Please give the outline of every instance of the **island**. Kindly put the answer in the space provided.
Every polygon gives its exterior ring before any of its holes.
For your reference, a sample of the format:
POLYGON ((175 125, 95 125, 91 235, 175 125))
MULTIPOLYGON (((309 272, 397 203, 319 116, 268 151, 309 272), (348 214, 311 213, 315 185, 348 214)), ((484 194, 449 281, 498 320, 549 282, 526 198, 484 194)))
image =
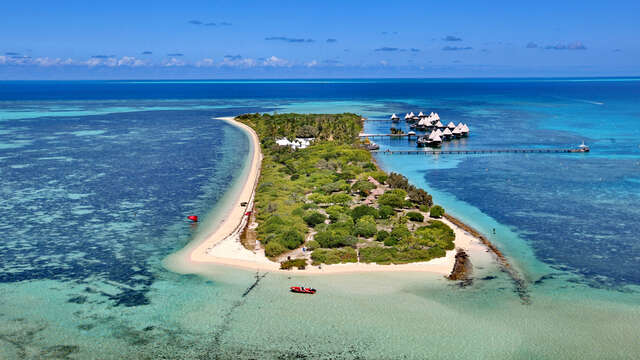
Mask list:
POLYGON ((221 223, 216 229, 202 239, 194 241, 176 256, 191 264, 214 263, 258 270, 315 273, 382 271, 421 271, 437 273, 458 280, 465 278, 470 266, 469 255, 473 250, 484 251, 481 241, 449 220, 442 207, 434 204, 431 195, 410 183, 405 176, 380 170, 365 142, 358 139, 363 127, 362 117, 355 114, 261 114, 257 113, 222 119, 246 131, 253 145, 247 178, 221 223), (455 254, 465 250, 464 256, 455 254))

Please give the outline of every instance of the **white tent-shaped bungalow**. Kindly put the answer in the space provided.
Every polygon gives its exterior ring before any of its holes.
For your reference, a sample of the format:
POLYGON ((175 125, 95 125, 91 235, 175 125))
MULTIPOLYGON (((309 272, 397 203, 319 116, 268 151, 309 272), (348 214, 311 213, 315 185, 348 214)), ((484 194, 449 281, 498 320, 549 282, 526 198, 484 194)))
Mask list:
POLYGON ((435 125, 438 129, 443 129, 446 127, 438 120, 435 125))
POLYGON ((420 111, 418 115, 418 117, 423 118, 427 116, 425 115, 424 114, 424 113, 420 111))
POLYGON ((439 129, 436 130, 436 135, 441 136, 439 137, 443 136, 443 132, 439 129))
POLYGON ((461 131, 462 132, 462 136, 464 137, 468 136, 470 131, 467 125, 465 124, 463 124, 461 131))
POLYGON ((392 114, 390 118, 391 120, 391 121, 395 122, 399 121, 399 117, 394 113, 395 114, 392 114))
POLYGON ((450 129, 448 128, 447 128, 442 132, 442 136, 443 136, 445 140, 450 139, 453 135, 450 129))
POLYGON ((456 138, 460 138, 462 135, 462 129, 461 131, 460 127, 456 127, 452 132, 453 136, 456 138))
POLYGON ((447 128, 449 128, 451 130, 455 129, 456 125, 452 122, 450 122, 449 124, 448 122, 447 128))
POLYGON ((404 116, 405 120, 406 120, 410 119, 412 115, 411 115, 408 113, 406 113, 405 118, 404 116))

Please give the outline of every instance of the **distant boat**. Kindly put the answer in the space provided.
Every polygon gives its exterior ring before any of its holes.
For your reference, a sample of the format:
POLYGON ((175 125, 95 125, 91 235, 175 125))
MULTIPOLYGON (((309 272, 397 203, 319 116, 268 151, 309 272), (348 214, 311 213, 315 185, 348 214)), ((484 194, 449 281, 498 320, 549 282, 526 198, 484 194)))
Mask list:
POLYGON ((290 286, 290 291, 295 293, 314 294, 315 294, 317 290, 313 288, 307 288, 299 286, 292 286, 291 288, 290 286))
POLYGON ((584 152, 589 152, 590 150, 589 146, 585 145, 584 140, 580 146, 579 144, 579 151, 584 152))

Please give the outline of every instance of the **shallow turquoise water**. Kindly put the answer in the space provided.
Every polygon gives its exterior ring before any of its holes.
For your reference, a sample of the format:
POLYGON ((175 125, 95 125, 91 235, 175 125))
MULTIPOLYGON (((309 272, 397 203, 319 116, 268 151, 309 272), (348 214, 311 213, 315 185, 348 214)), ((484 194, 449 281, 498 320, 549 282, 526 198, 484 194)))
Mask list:
MULTIPOLYGON (((0 87, 0 167, 2 201, 0 205, 0 358, 189 358, 632 358, 639 352, 638 225, 640 103, 636 79, 584 81, 550 79, 539 81, 400 81, 175 83, 39 84, 36 91, 21 83, 20 97, 7 86, 0 87), (473 286, 462 288, 430 274, 362 274, 294 278, 268 273, 250 293, 243 295, 255 280, 255 273, 219 267, 200 268, 199 275, 177 275, 161 266, 165 257, 185 245, 197 230, 184 223, 184 214, 213 212, 239 173, 248 150, 243 133, 210 117, 271 110, 307 112, 357 112, 374 119, 409 110, 437 111, 444 119, 469 123, 473 136, 448 146, 462 148, 575 146, 585 139, 594 151, 588 155, 413 156, 377 156, 381 166, 390 171, 399 171, 433 194, 436 201, 498 243, 526 281, 532 304, 523 306, 509 277, 494 265, 476 264, 473 286), (300 282, 321 289, 315 297, 298 297, 283 290, 300 282)), ((406 141, 381 141, 382 148, 413 148, 406 141)), ((369 122, 366 131, 388 132, 387 122, 369 122)))

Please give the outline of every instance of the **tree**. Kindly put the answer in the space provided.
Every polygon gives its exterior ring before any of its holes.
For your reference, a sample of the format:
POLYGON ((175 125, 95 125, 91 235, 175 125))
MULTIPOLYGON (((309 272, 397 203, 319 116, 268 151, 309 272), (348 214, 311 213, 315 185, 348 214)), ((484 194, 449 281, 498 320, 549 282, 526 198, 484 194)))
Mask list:
POLYGON ((303 219, 309 226, 314 227, 319 224, 324 223, 325 219, 326 221, 326 216, 319 212, 315 211, 314 211, 303 217, 303 219))
POLYGON ((379 197, 378 202, 381 205, 386 205, 390 206, 394 208, 402 208, 405 204, 406 191, 399 189, 395 189, 393 190, 389 190, 379 197))
POLYGON ((441 218, 445 213, 445 209, 438 205, 434 205, 430 210, 430 216, 434 218, 441 218))
POLYGON ((342 206, 338 205, 330 205, 326 210, 327 214, 328 214, 331 221, 334 222, 338 221, 338 219, 342 216, 340 215, 344 215, 348 214, 348 209, 342 206))
POLYGON ((416 204, 421 205, 429 206, 429 207, 433 205, 432 196, 428 194, 425 190, 418 188, 413 187, 412 189, 408 191, 408 195, 411 201, 416 204))
POLYGON ((336 193, 331 195, 331 199, 330 201, 335 204, 347 205, 351 202, 351 198, 348 194, 342 193, 336 193))
POLYGON ((291 229, 282 234, 277 240, 279 242, 285 247, 289 249, 295 249, 301 245, 304 241, 303 236, 296 230, 291 229))
POLYGON ((411 221, 418 222, 422 222, 424 221, 424 217, 421 213, 413 211, 409 211, 411 212, 407 212, 406 215, 411 221))
POLYGON ((376 234, 377 228, 374 217, 370 215, 366 215, 361 218, 356 222, 354 231, 355 235, 360 236, 367 238, 371 237, 376 234))
POLYGON ((391 206, 385 205, 381 205, 378 209, 378 215, 377 217, 381 219, 387 219, 394 215, 395 214, 395 210, 391 206))
POLYGON ((367 205, 359 205, 351 210, 351 215, 355 222, 356 221, 362 217, 367 215, 371 215, 373 218, 378 217, 378 211, 374 208, 367 205))
POLYGON ((377 232, 376 237, 376 241, 383 242, 389 237, 389 232, 388 232, 384 230, 381 230, 377 232))
POLYGON ((356 192, 364 196, 366 196, 370 194, 371 190, 375 189, 376 187, 375 185, 368 181, 364 180, 360 180, 353 184, 354 185, 350 188, 352 192, 356 192))
POLYGON ((285 252, 286 248, 282 245, 279 243, 275 241, 270 241, 265 247, 265 255, 268 257, 274 257, 279 255, 285 252))

